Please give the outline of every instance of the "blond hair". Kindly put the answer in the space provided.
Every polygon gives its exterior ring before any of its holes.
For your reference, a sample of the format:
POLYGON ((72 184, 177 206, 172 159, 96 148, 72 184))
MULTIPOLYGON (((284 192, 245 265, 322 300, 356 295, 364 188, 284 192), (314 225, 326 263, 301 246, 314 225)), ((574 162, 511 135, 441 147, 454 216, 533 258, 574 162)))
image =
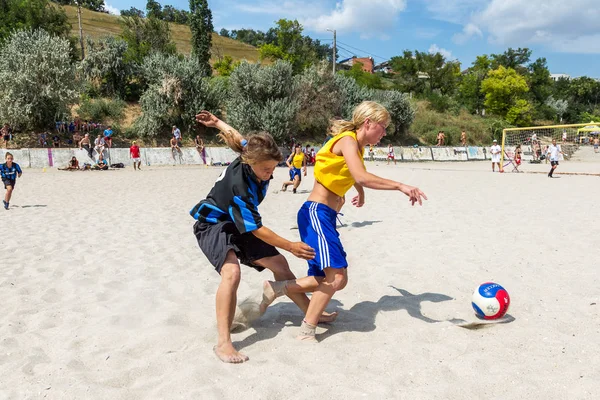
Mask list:
POLYGON ((331 121, 331 134, 335 136, 340 133, 347 131, 351 131, 355 132, 360 129, 367 119, 379 123, 383 123, 387 126, 389 123, 391 118, 389 113, 385 107, 378 103, 373 101, 364 101, 357 106, 356 106, 353 112, 351 121, 347 121, 342 119, 336 119, 331 121))
POLYGON ((283 156, 280 150, 272 136, 266 132, 262 132, 251 134, 245 139, 236 131, 229 130, 220 132, 218 137, 226 143, 233 151, 241 155, 242 162, 251 165, 259 162, 268 161, 277 161, 279 162, 283 160, 283 156))

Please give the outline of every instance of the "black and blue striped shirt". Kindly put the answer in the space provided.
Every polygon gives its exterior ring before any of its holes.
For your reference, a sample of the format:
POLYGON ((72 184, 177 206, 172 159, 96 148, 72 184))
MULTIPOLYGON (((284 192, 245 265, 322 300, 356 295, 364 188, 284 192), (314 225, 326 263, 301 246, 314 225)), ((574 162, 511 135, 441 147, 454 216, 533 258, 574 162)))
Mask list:
POLYGON ((22 170, 18 164, 13 162, 11 167, 8 167, 6 163, 2 164, 0 164, 0 174, 2 179, 10 180, 14 181, 17 177, 17 174, 22 174, 22 170))
POLYGON ((259 181, 249 165, 242 163, 240 158, 236 158, 221 174, 207 197, 195 206, 190 212, 192 217, 202 222, 215 224, 221 221, 229 221, 234 223, 240 233, 251 232, 258 229, 262 226, 262 219, 258 211, 258 206, 266 196, 269 181, 259 181))

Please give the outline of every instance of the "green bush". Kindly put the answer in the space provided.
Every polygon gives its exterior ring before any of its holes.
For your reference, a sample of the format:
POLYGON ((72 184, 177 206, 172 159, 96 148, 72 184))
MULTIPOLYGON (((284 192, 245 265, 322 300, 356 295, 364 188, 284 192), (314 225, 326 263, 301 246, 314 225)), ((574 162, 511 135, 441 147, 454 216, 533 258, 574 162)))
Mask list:
POLYGON ((69 57, 70 46, 68 41, 52 35, 43 30, 21 30, 13 33, 3 44, 0 48, 0 121, 7 122, 18 128, 41 128, 55 125, 54 121, 60 118, 68 118, 70 114, 70 105, 77 101, 79 90, 76 77, 76 70, 69 57))
POLYGON ((493 117, 483 117, 471 115, 467 110, 462 110, 456 115, 447 112, 443 113, 438 112, 430 108, 430 103, 426 101, 419 101, 414 103, 417 110, 414 121, 410 127, 410 134, 414 137, 419 139, 423 144, 434 145, 437 143, 437 135, 438 131, 443 130, 446 137, 445 144, 453 146, 459 145, 461 131, 465 130, 467 134, 467 144, 472 145, 489 145, 494 138, 500 140, 502 136, 502 129, 513 127, 502 119, 493 117))
POLYGON ((93 100, 85 97, 80 104, 78 114, 81 119, 96 122, 104 122, 109 118, 113 123, 121 120, 123 116, 123 112, 126 105, 124 101, 119 99, 109 100, 101 99, 93 100))
POLYGON ((227 116, 232 125, 243 133, 254 131, 267 131, 280 143, 289 140, 294 131, 296 116, 298 109, 298 100, 293 96, 295 87, 291 64, 283 61, 278 61, 270 66, 262 66, 245 62, 241 63, 232 73, 229 80, 229 97, 227 103, 227 116))

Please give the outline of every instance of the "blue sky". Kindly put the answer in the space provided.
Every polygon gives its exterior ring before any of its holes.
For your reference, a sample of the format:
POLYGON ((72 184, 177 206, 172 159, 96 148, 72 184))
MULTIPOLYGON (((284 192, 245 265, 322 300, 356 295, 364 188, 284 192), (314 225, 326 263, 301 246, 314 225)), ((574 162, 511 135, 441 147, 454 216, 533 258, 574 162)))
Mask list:
MULTIPOLYGON (((424 51, 438 51, 450 58, 459 60, 464 68, 468 67, 478 55, 504 52, 508 47, 528 47, 533 50, 532 59, 545 56, 551 73, 563 73, 576 77, 585 75, 600 79, 600 8, 597 0, 347 0, 219 0, 209 1, 215 30, 247 28, 266 31, 280 18, 297 19, 305 26, 305 34, 327 43, 331 43, 332 33, 326 29, 336 29, 341 57, 372 55, 377 63, 403 53, 404 49, 424 51)), ((146 0, 104 0, 111 12, 134 7, 145 10, 146 0)), ((163 6, 169 4, 181 9, 188 9, 189 2, 185 0, 159 1, 163 6)))

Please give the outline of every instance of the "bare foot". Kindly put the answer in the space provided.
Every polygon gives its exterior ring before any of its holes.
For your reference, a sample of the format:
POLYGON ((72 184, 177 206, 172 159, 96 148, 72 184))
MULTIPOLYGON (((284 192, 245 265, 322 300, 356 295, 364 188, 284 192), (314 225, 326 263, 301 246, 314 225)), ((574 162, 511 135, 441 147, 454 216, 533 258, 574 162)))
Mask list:
POLYGON ((319 323, 329 323, 335 321, 338 315, 338 313, 336 312, 331 313, 323 312, 323 313, 319 319, 319 323))
POLYGON ((297 340, 308 343, 318 343, 318 341, 314 335, 300 335, 296 336, 296 340, 297 340))
POLYGON ((263 281, 263 296, 262 301, 260 305, 260 313, 261 315, 265 313, 268 306, 278 297, 284 295, 286 291, 285 286, 288 281, 263 281))
POLYGON ((235 349, 231 343, 227 343, 220 346, 214 346, 213 349, 218 358, 222 361, 226 363, 242 363, 249 360, 247 356, 239 352, 235 349))

